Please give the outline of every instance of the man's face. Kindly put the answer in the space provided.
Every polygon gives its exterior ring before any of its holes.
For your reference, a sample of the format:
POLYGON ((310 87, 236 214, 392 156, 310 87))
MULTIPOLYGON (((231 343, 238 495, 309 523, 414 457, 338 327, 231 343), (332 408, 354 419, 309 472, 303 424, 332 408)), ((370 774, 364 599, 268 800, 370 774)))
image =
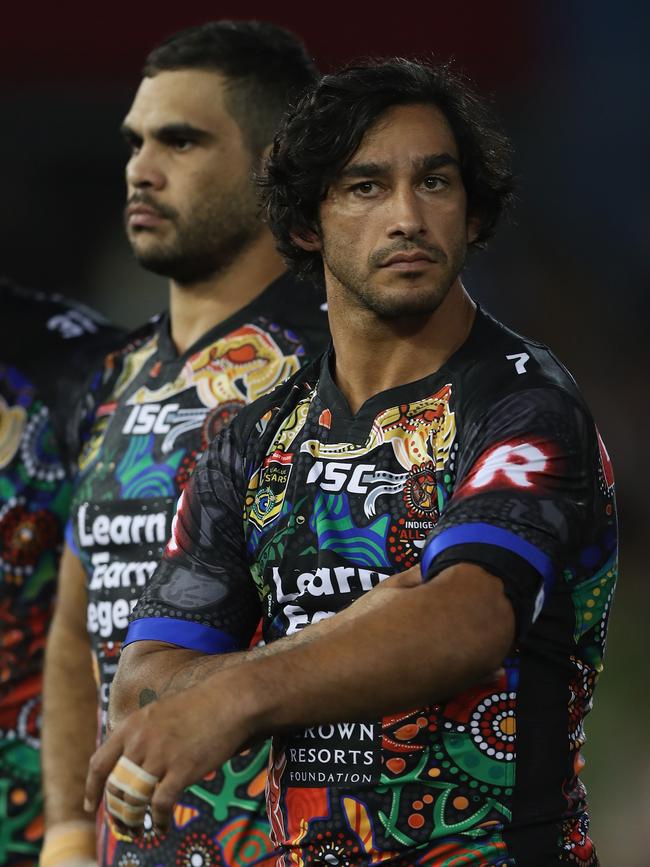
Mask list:
POLYGON ((136 258, 146 268, 185 284, 195 283, 225 269, 261 231, 256 194, 251 179, 252 157, 243 140, 239 126, 226 109, 224 102, 225 78, 218 73, 200 70, 164 71, 143 79, 123 126, 123 133, 131 151, 126 170, 127 189, 126 230, 136 258))
POLYGON ((468 221, 465 191, 460 173, 458 149, 451 129, 443 114, 434 106, 417 104, 390 108, 366 133, 357 151, 331 185, 320 209, 320 234, 314 247, 322 251, 327 288, 384 319, 432 313, 444 299, 463 267, 468 241, 475 236, 472 220, 468 221))

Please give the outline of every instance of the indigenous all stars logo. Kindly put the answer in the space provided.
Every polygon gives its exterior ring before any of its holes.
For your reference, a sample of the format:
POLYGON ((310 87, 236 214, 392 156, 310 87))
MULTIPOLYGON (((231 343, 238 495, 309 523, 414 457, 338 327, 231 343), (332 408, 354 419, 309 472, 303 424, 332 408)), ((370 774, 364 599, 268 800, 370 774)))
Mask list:
POLYGON ((412 470, 407 479, 403 493, 403 498, 408 511, 409 518, 422 518, 437 521, 438 517, 437 498, 437 488, 434 462, 429 461, 419 466, 413 466, 412 470))
POLYGON ((391 525, 388 540, 388 552, 392 561, 402 569, 410 568, 418 563, 427 537, 439 519, 440 510, 439 501, 439 487, 436 477, 435 466, 431 460, 419 466, 414 465, 406 480, 402 495, 403 501, 406 507, 406 517, 400 517, 391 525))
POLYGON ((277 450, 266 457, 262 466, 257 475, 257 479, 251 481, 246 502, 246 508, 249 518, 258 529, 262 530, 279 516, 283 505, 292 467, 293 454, 277 450))

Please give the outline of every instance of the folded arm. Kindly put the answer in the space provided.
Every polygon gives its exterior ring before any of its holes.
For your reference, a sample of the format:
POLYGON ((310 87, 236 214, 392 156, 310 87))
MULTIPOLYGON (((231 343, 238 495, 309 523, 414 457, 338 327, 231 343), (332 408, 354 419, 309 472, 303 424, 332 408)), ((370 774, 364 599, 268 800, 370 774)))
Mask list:
MULTIPOLYGON (((439 702, 492 674, 501 664, 514 641, 515 617, 500 580, 478 566, 462 563, 444 570, 432 581, 414 586, 413 575, 383 584, 340 613, 270 647, 222 657, 180 658, 178 649, 169 650, 159 647, 148 656, 162 666, 165 656, 180 661, 170 682, 193 684, 142 708, 117 725, 111 738, 93 757, 87 787, 87 806, 92 809, 98 802, 105 780, 119 757, 123 754, 161 780, 152 799, 153 818, 162 828, 167 824, 172 805, 183 789, 208 771, 225 763, 246 740, 311 724, 372 718, 410 707, 439 702)), ((137 686, 140 691, 162 685, 150 669, 137 686)))
MULTIPOLYGON (((132 712, 160 698, 168 697, 198 684, 218 671, 236 665, 285 652, 289 644, 293 647, 327 634, 334 620, 330 618, 271 644, 257 647, 252 650, 209 655, 166 642, 150 640, 135 641, 122 650, 117 671, 111 687, 109 711, 109 729, 113 729, 132 712)), ((336 616, 336 626, 350 619, 354 619, 365 609, 376 604, 377 594, 400 588, 414 587, 422 583, 420 567, 414 567, 387 580, 336 616)))

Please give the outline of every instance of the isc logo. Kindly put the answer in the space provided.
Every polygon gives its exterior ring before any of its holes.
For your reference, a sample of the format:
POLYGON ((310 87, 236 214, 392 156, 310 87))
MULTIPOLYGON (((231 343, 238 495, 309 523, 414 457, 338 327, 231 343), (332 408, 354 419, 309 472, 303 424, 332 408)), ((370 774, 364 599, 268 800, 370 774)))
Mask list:
POLYGON ((369 485, 372 481, 372 477, 375 470, 375 465, 365 464, 353 464, 349 462, 341 462, 329 461, 325 463, 317 460, 311 469, 307 479, 307 483, 319 483, 320 489, 337 492, 344 489, 352 493, 366 493, 369 485))
POLYGON ((163 404, 151 403, 152 404, 137 405, 133 407, 122 429, 123 434, 165 434, 169 432, 171 426, 168 419, 173 420, 174 413, 178 410, 180 405, 176 403, 163 404))

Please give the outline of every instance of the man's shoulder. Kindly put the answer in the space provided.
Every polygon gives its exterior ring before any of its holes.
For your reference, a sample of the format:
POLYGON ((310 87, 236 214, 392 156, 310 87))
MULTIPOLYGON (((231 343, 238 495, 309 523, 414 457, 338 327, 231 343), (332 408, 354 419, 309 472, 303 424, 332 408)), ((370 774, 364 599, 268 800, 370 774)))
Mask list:
POLYGON ((118 364, 140 350, 143 346, 152 342, 156 337, 166 316, 166 313, 158 313, 142 324, 122 333, 121 338, 114 346, 111 352, 107 355, 106 362, 111 365, 118 364))
POLYGON ((0 335, 2 339, 0 363, 18 371, 32 383, 40 397, 52 407, 66 406, 74 395, 87 388, 93 371, 99 370, 106 355, 124 341, 126 332, 121 328, 111 325, 102 315, 79 302, 64 296, 22 287, 0 278, 0 335))
POLYGON ((505 398, 516 400, 516 394, 540 390, 550 401, 577 404, 588 414, 587 407, 575 380, 569 371, 549 347, 540 341, 524 336, 482 310, 478 310, 475 325, 466 346, 451 363, 461 384, 459 389, 465 411, 470 414, 481 413, 505 398))
POLYGON ((329 328, 324 288, 297 278, 290 272, 285 272, 270 284, 252 307, 258 313, 269 322, 272 332, 278 329, 284 331, 289 340, 303 345, 307 356, 313 359, 325 349, 329 341, 329 328))
POLYGON ((48 354, 56 350, 56 356, 49 358, 50 367, 53 361, 62 364, 79 356, 100 355, 106 352, 124 337, 124 330, 110 324, 101 314, 78 301, 56 293, 52 294, 19 286, 6 279, 0 279, 0 303, 3 313, 2 319, 3 361, 16 363, 22 358, 34 355, 41 350, 48 354))

